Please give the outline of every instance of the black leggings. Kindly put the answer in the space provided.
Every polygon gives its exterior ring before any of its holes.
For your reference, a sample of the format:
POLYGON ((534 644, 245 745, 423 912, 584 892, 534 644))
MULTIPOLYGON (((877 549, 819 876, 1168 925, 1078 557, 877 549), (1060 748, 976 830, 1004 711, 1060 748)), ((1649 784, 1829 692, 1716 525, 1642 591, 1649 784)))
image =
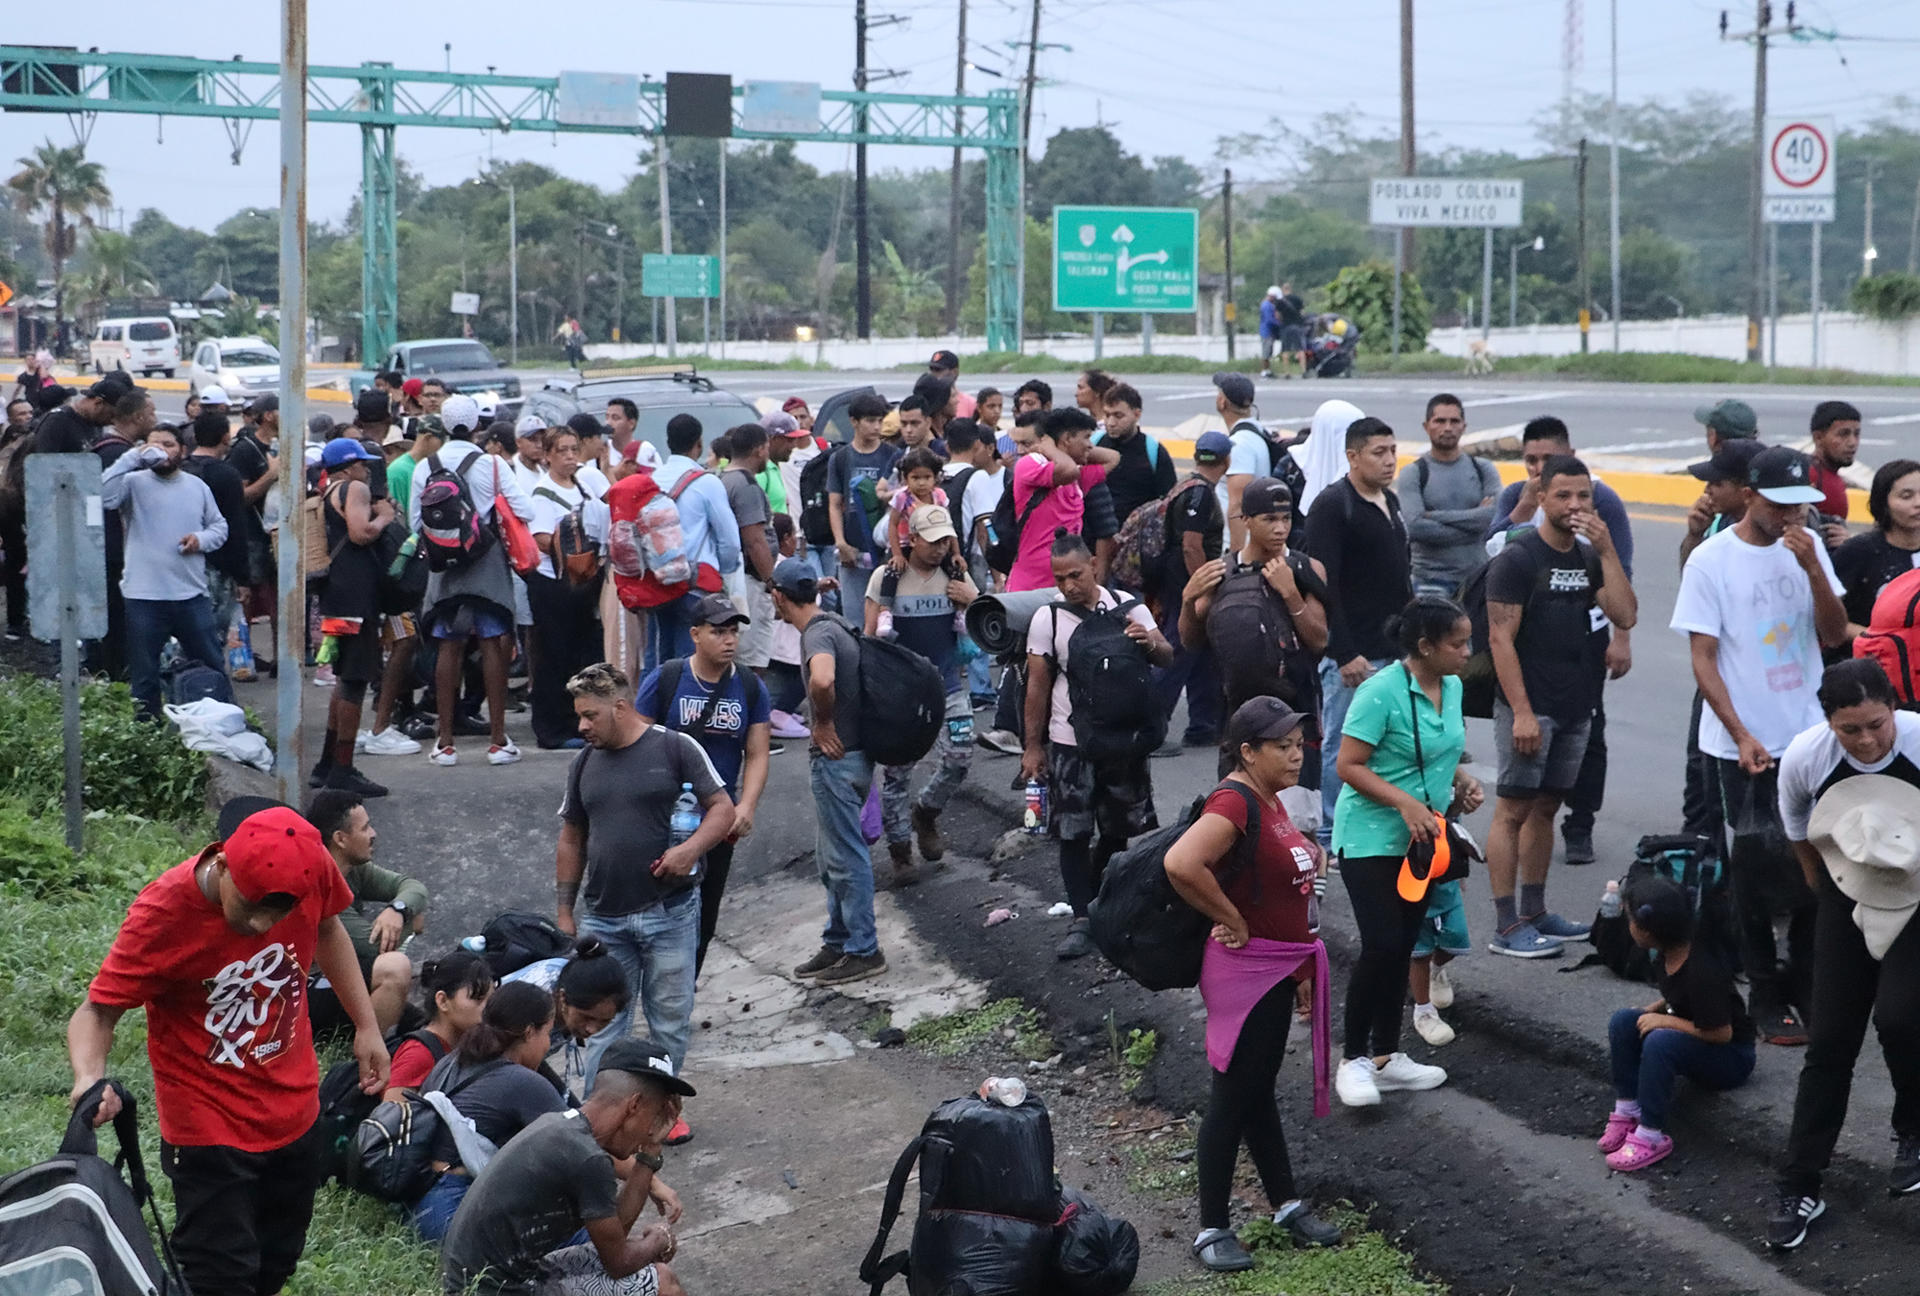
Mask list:
POLYGON ((1265 994, 1246 1017, 1226 1072, 1212 1071, 1211 1090, 1196 1142, 1201 1226, 1208 1229, 1229 1227, 1229 1199, 1239 1147, 1244 1139, 1271 1204, 1276 1209, 1297 1195, 1275 1095, 1275 1082, 1284 1054, 1295 1003, 1295 981, 1288 977, 1265 994))
POLYGON ((1341 857, 1340 871, 1361 937, 1361 952, 1350 973, 1345 1007, 1343 1057, 1386 1056, 1398 1051, 1408 984, 1409 962, 1427 906, 1424 900, 1412 904, 1399 896, 1396 886, 1401 857, 1341 857))

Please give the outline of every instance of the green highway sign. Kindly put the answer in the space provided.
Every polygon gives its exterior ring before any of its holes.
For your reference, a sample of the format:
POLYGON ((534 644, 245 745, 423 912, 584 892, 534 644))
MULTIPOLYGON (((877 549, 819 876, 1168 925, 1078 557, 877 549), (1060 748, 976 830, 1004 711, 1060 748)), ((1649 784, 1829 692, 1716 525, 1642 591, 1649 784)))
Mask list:
POLYGON ((642 295, 648 297, 701 298, 718 297, 721 273, 717 256, 676 254, 644 254, 642 262, 642 295))
POLYGON ((1054 309, 1064 312, 1191 312, 1197 309, 1198 212, 1187 208, 1061 207, 1054 210, 1054 309))

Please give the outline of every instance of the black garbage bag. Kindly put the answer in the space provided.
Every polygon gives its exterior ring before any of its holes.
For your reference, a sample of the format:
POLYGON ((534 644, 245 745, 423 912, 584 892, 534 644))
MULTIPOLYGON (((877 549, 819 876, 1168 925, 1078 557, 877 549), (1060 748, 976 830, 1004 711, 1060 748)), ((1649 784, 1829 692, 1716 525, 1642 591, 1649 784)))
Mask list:
POLYGON ((1129 1222, 1108 1217, 1088 1196, 1070 1187, 1062 1189, 1062 1219, 1055 1232, 1052 1266, 1057 1290, 1068 1296, 1118 1296, 1132 1285, 1140 1259, 1139 1235, 1129 1222))
POLYGON ((1054 1253, 1054 1226, 1050 1223, 1003 1215, 967 1211, 923 1210, 915 1225, 907 1280, 910 1296, 1051 1296, 1050 1270, 1054 1253))

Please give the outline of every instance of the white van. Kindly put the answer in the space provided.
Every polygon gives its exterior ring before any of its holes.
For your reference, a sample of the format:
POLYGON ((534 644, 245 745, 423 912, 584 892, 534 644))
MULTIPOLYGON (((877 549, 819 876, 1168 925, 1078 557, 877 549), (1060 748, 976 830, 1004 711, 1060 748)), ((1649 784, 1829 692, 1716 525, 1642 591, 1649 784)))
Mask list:
POLYGON ((98 324, 89 343, 90 360, 95 374, 103 374, 116 369, 150 376, 157 372, 172 378, 179 364, 178 335, 171 320, 163 316, 105 319, 98 324))

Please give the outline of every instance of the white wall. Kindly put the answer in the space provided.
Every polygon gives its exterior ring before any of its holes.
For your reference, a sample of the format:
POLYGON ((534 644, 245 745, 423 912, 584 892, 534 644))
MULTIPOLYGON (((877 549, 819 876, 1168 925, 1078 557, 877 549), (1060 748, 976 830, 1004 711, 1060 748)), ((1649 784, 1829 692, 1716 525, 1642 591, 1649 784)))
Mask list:
MULTIPOLYGON (((813 343, 736 341, 725 344, 725 358, 773 363, 796 359, 852 370, 923 364, 936 349, 951 349, 963 355, 985 351, 984 337, 948 337, 908 339, 834 340, 813 343)), ((1818 364, 1865 373, 1920 376, 1920 320, 1886 323, 1850 313, 1821 314, 1818 364)), ((1622 351, 1677 352, 1736 360, 1744 359, 1746 320, 1738 315, 1624 322, 1620 328, 1622 351)), ((1574 354, 1579 350, 1578 326, 1569 324, 1492 329, 1489 343, 1495 356, 1574 354)), ((1815 365, 1811 317, 1801 314, 1780 317, 1774 354, 1781 365, 1815 365)), ((1153 339, 1156 354, 1192 356, 1216 363, 1226 362, 1226 338, 1161 334, 1153 339)), ((1093 362, 1092 339, 1033 339, 1026 349, 1076 363, 1093 362)), ((664 349, 640 344, 596 344, 586 347, 589 358, 603 360, 658 356, 664 360, 664 349)), ((1444 354, 1463 357, 1479 329, 1433 329, 1429 345, 1444 354)), ((1139 335, 1107 335, 1104 355, 1134 355, 1142 352, 1139 335)), ((1589 337, 1592 351, 1611 350, 1611 327, 1595 322, 1589 337)), ((1242 334, 1237 337, 1236 353, 1242 361, 1259 355, 1258 337, 1242 334)), ((686 355, 699 352, 695 345, 681 348, 686 355)), ((1362 349, 1361 368, 1370 352, 1362 349)))

